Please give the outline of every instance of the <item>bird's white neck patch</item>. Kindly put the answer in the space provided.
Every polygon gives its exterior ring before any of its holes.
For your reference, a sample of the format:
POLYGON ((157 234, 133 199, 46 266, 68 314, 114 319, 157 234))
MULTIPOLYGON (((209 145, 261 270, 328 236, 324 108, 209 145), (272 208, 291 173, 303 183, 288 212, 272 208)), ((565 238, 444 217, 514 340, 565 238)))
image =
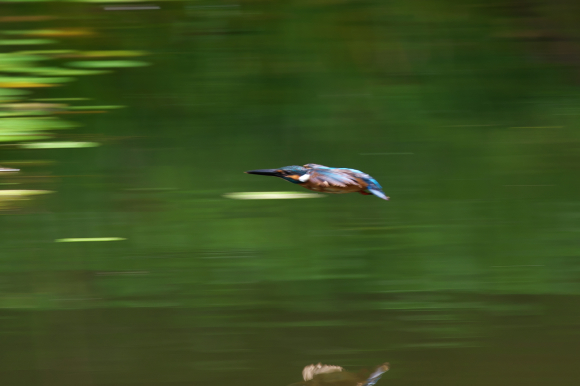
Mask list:
POLYGON ((310 178, 310 174, 306 173, 308 174, 305 174, 299 177, 298 180, 301 182, 305 182, 309 180, 310 178))

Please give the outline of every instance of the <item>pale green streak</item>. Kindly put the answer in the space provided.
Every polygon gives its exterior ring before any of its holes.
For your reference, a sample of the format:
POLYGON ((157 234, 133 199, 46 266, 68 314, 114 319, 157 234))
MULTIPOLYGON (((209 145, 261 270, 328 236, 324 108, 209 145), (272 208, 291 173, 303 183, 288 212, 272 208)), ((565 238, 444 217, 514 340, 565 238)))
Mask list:
POLYGON ((103 237, 99 238, 68 238, 56 239, 55 242, 94 242, 113 241, 119 241, 126 240, 126 238, 116 237, 103 237))

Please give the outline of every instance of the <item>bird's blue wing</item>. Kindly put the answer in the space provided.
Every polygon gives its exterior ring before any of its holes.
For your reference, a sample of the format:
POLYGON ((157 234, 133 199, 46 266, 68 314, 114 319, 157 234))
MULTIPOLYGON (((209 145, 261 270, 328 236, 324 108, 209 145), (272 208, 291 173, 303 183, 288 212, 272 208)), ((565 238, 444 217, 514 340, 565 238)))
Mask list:
POLYGON ((345 187, 349 185, 359 185, 356 177, 351 174, 346 172, 339 169, 334 169, 325 167, 321 168, 317 167, 312 169, 309 173, 310 179, 313 183, 325 186, 345 187))
POLYGON ((369 187, 372 188, 379 190, 383 190, 380 184, 371 176, 361 171, 355 169, 345 168, 341 168, 338 170, 343 170, 347 171, 351 173, 355 176, 362 179, 369 184, 369 187))
POLYGON ((341 170, 347 171, 356 177, 361 179, 368 184, 367 189, 370 193, 380 198, 386 200, 390 199, 384 193, 380 184, 371 176, 365 173, 355 169, 343 168, 341 170))
POLYGON ((358 179, 362 180, 368 185, 365 189, 372 194, 384 200, 390 200, 384 193, 380 184, 371 176, 359 170, 348 168, 331 168, 317 164, 306 164, 305 167, 312 170, 308 172, 313 183, 329 186, 330 185, 340 187, 344 187, 350 185, 355 185, 360 186, 358 179))

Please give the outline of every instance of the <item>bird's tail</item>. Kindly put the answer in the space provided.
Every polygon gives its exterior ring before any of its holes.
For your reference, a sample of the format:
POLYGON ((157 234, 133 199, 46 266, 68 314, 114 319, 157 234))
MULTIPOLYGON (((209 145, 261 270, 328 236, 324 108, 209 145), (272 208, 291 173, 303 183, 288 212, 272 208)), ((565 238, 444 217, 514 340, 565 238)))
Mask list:
POLYGON ((384 364, 380 366, 371 374, 367 380, 362 386, 371 386, 375 385, 380 378, 381 378, 382 374, 389 370, 390 365, 388 363, 384 363, 384 364))
POLYGON ((380 198, 385 200, 389 200, 389 197, 387 196, 380 190, 369 188, 368 187, 368 191, 374 195, 380 198))

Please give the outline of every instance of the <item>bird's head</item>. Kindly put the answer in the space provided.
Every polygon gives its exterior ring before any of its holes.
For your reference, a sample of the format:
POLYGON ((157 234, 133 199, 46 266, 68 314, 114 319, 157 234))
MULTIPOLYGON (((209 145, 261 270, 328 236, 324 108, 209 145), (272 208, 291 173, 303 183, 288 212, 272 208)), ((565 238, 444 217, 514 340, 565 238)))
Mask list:
POLYGON ((309 169, 302 166, 293 165, 291 166, 287 166, 276 169, 262 169, 246 171, 245 173, 250 174, 273 176, 282 178, 290 182, 299 184, 305 182, 299 178, 306 174, 307 174, 309 169))

